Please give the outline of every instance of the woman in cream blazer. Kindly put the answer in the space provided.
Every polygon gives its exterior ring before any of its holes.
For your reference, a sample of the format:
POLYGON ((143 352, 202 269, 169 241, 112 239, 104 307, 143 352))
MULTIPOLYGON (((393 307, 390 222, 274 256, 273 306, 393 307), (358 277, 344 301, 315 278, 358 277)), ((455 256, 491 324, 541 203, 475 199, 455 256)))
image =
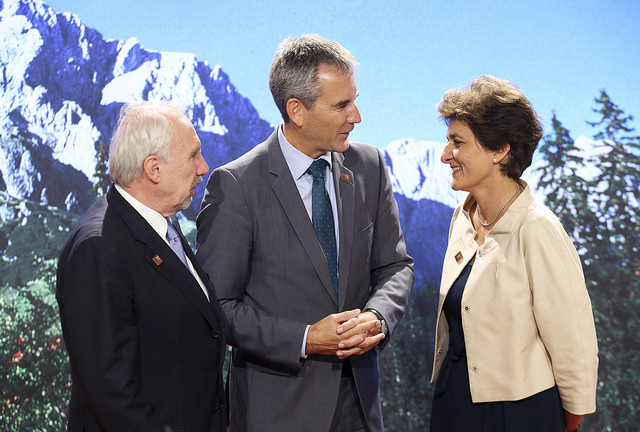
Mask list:
POLYGON ((452 218, 440 289, 432 382, 436 382, 432 413, 431 432, 482 431, 572 431, 577 429, 582 415, 595 411, 597 371, 597 342, 591 305, 577 252, 555 215, 535 199, 529 187, 519 176, 531 163, 532 155, 542 135, 542 127, 527 98, 510 82, 483 75, 472 81, 467 88, 448 90, 438 106, 439 115, 448 125, 447 144, 440 159, 452 167, 452 188, 470 192, 466 200, 457 207, 452 218))

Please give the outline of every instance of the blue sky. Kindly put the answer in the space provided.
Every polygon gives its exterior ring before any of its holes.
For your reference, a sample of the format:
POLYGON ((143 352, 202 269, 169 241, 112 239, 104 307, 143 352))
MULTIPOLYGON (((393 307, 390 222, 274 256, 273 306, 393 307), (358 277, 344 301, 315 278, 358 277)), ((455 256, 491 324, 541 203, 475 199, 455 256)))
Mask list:
POLYGON ((338 41, 352 52, 361 64, 356 74, 360 95, 357 102, 363 118, 350 138, 383 147, 400 137, 444 142, 445 126, 437 120, 434 107, 446 89, 462 86, 476 75, 489 74, 513 81, 529 97, 544 123, 545 131, 551 131, 550 121, 553 110, 575 138, 580 135, 592 136, 595 130, 584 122, 597 120, 594 100, 604 88, 616 105, 635 118, 631 125, 640 133, 640 2, 633 0, 440 1, 324 0, 320 1, 174 0, 103 0, 96 2, 81 0, 44 0, 55 12, 75 12, 86 26, 97 29, 106 38, 126 39, 135 36, 146 49, 195 53, 199 60, 221 65, 241 94, 249 98, 265 120, 277 124, 281 119, 269 93, 267 80, 271 62, 279 42, 287 36, 314 33, 338 41))

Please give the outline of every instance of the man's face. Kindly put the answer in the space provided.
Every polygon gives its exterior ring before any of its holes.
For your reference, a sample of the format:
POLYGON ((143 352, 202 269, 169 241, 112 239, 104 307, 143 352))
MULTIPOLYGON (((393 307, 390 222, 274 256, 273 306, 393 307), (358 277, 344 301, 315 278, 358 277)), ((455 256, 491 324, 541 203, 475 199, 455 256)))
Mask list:
POLYGON ((300 130, 303 138, 302 151, 314 159, 327 152, 344 152, 349 146, 348 138, 355 125, 361 121, 360 113, 355 103, 358 92, 354 74, 346 74, 333 66, 321 64, 318 69, 318 81, 321 91, 313 107, 302 107, 302 126, 300 130))
POLYGON ((166 206, 172 210, 172 214, 188 208, 195 193, 195 187, 202 182, 202 177, 208 173, 209 169, 201 153, 201 143, 193 126, 185 115, 177 115, 171 120, 174 129, 169 162, 163 162, 164 170, 162 180, 166 198, 166 206))

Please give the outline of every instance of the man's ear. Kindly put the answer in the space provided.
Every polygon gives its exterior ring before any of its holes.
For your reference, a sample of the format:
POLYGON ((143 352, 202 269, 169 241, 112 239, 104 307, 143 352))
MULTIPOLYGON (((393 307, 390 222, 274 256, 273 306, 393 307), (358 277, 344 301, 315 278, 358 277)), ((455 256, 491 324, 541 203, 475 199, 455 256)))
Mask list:
POLYGON ((303 122, 305 107, 299 99, 295 98, 290 98, 287 102, 286 106, 286 110, 290 120, 292 122, 298 127, 302 126, 303 122))
POLYGON ((146 157, 143 163, 143 171, 146 177, 152 182, 156 184, 160 181, 160 166, 158 158, 156 155, 150 155, 146 157))

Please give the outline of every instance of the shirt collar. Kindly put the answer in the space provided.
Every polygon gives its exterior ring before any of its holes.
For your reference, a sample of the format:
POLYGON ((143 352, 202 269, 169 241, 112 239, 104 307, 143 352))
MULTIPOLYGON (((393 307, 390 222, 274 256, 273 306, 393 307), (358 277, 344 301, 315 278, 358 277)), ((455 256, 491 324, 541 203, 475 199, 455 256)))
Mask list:
POLYGON ((143 204, 128 193, 120 186, 116 184, 115 188, 132 207, 141 215, 158 234, 160 237, 166 241, 166 236, 168 224, 167 220, 158 212, 143 204))
MULTIPOLYGON (((283 126, 281 123, 278 127, 278 140, 280 147, 294 180, 297 180, 304 175, 314 159, 311 158, 293 146, 286 138, 283 132, 283 126)), ((329 151, 319 157, 328 162, 330 171, 332 170, 332 159, 329 151)))

